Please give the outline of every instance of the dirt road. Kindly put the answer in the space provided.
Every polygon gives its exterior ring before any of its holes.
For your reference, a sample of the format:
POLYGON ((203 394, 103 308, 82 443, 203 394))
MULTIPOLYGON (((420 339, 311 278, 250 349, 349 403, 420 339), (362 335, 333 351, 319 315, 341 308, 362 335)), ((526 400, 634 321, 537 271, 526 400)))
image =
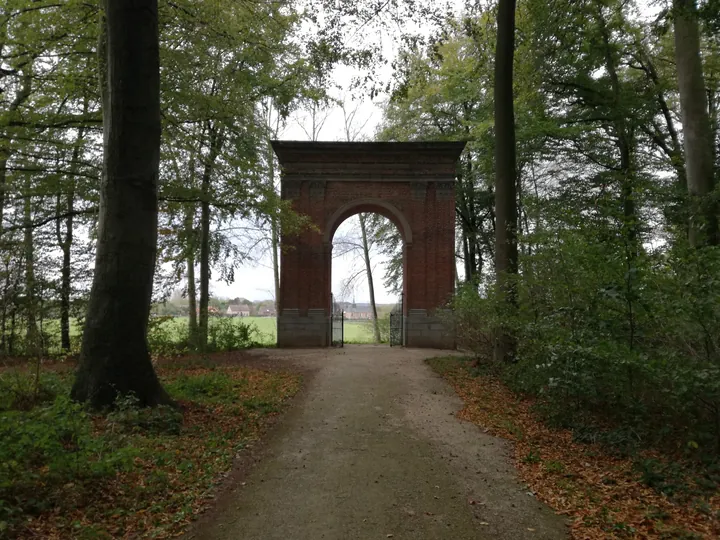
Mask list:
POLYGON ((507 456, 506 442, 483 433, 476 426, 457 420, 454 413, 463 405, 451 388, 424 363, 424 359, 441 353, 435 351, 366 346, 347 346, 343 349, 256 351, 266 360, 315 370, 304 394, 277 427, 260 460, 225 498, 222 505, 189 534, 187 538, 227 540, 339 540, 368 539, 419 540, 442 539, 559 539, 568 537, 565 522, 537 500, 516 480, 507 456))

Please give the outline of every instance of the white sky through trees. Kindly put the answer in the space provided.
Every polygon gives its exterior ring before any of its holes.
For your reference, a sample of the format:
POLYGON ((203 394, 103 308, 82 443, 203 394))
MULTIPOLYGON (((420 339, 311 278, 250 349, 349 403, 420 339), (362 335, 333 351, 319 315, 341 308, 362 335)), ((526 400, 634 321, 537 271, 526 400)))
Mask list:
MULTIPOLYGON (((346 66, 337 66, 331 79, 335 89, 328 89, 329 93, 339 101, 344 101, 346 110, 351 111, 356 110, 353 125, 359 132, 354 140, 374 140, 374 134, 382 118, 382 103, 388 96, 380 95, 373 101, 366 95, 361 97, 359 90, 353 99, 349 90, 353 78, 363 74, 346 66)), ((229 284, 211 280, 211 292, 213 296, 229 298, 243 297, 253 301, 269 299, 274 296, 273 273, 269 252, 256 261, 245 263, 235 271, 234 282, 229 284)), ((317 139, 323 141, 347 141, 344 117, 342 107, 334 106, 322 112, 324 123, 317 139)), ((332 293, 340 293, 341 281, 356 273, 363 265, 360 255, 350 255, 343 257, 334 257, 332 265, 332 293)), ((311 119, 306 110, 300 110, 293 114, 278 137, 283 140, 309 140, 311 119)), ((372 258, 374 268, 373 275, 377 303, 395 303, 398 298, 384 287, 384 265, 387 259, 376 252, 372 258)), ((651 21, 663 7, 664 2, 655 0, 638 0, 636 17, 651 21)), ((394 58, 397 53, 396 37, 389 34, 385 28, 373 37, 381 40, 383 53, 388 58, 394 58)), ((363 276, 358 282, 355 292, 357 302, 369 302, 367 279, 363 276)), ((359 228, 358 216, 353 216, 340 225, 336 234, 348 234, 352 227, 359 228)), ((389 61, 377 71, 378 78, 385 82, 391 81, 393 74, 389 61)), ((448 5, 456 14, 460 13, 465 3, 461 0, 451 0, 448 5)), ((423 33, 433 31, 430 24, 427 28, 413 28, 423 33)))
MULTIPOLYGON (((246 263, 235 271, 235 280, 232 284, 216 281, 211 282, 212 296, 231 298, 239 297, 254 301, 272 298, 274 289, 270 253, 254 263, 246 263)), ((350 108, 359 107, 356 117, 356 124, 360 125, 365 124, 358 140, 372 140, 377 126, 381 119, 382 113, 379 102, 374 103, 368 99, 361 101, 347 102, 350 108)), ((335 257, 332 263, 333 293, 340 292, 341 281, 360 270, 363 264, 359 255, 349 255, 341 257, 335 257)), ((320 140, 331 141, 345 140, 345 130, 343 114, 340 106, 329 109, 329 113, 320 135, 320 140)), ((398 299, 384 287, 384 265, 386 258, 378 254, 373 254, 372 260, 375 267, 373 272, 376 298, 377 303, 395 303, 398 299)), ((284 140, 309 140, 300 124, 308 121, 305 112, 299 110, 288 122, 280 137, 284 140)), ((369 302, 367 279, 363 276, 357 280, 358 284, 355 293, 357 302, 369 302)), ((354 216, 342 223, 336 232, 336 236, 349 234, 353 228, 359 228, 358 217, 354 216)), ((339 85, 349 79, 350 75, 339 70, 335 78, 339 85)))

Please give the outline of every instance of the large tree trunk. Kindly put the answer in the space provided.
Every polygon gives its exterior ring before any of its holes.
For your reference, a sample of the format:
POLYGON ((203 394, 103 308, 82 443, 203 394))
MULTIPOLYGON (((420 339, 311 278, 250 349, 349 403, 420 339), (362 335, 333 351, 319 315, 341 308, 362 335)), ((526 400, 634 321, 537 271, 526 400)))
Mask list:
POLYGON ((713 142, 700 54, 700 44, 697 13, 695 0, 674 0, 674 24, 676 64, 678 78, 685 152, 685 162, 687 182, 690 201, 689 239, 692 246, 717 245, 719 241, 717 207, 710 195, 714 186, 713 142))
MULTIPOLYGON (((515 281, 518 269, 516 185, 516 155, 513 96, 513 68, 515 21, 515 0, 499 0, 497 19, 497 40, 495 62, 495 86, 494 90, 495 124, 495 166, 496 170, 495 193, 496 237, 495 266, 498 292, 506 315, 513 313, 516 308, 516 285, 515 281)), ((516 341, 508 327, 498 328, 495 342, 494 355, 495 361, 510 362, 515 361, 516 341)))
POLYGON ((101 49, 101 62, 106 61, 103 72, 104 167, 100 198, 100 212, 94 277, 89 302, 78 371, 72 391, 72 399, 88 402, 94 408, 112 406, 119 395, 134 394, 142 405, 150 406, 170 402, 155 373, 147 347, 147 326, 150 309, 157 244, 157 193, 160 141, 158 9, 157 0, 136 0, 132 2, 117 2, 106 0, 104 28, 106 43, 101 49))
POLYGON ((363 255, 368 283, 371 307, 374 336, 375 343, 380 343, 381 339, 379 327, 375 297, 374 284, 370 256, 369 243, 367 237, 366 215, 361 213, 359 217, 362 239, 363 255))

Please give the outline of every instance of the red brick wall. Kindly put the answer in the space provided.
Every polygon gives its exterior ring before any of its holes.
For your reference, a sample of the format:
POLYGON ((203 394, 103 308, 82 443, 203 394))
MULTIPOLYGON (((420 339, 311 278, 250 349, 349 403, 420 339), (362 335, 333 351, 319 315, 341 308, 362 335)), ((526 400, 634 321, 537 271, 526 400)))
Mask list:
POLYGON ((438 197, 435 183, 428 183, 423 199, 414 199, 410 182, 327 181, 323 197, 318 193, 310 194, 310 182, 301 182, 300 196, 292 202, 294 209, 311 217, 319 231, 307 231, 298 236, 282 238, 284 247, 281 257, 281 308, 299 308, 302 315, 309 308, 326 308, 330 307, 332 253, 324 241, 347 218, 360 212, 376 212, 392 220, 405 237, 404 225, 387 208, 371 202, 354 206, 344 213, 332 219, 339 209, 356 201, 374 199, 392 205, 404 218, 412 233, 412 242, 406 246, 404 272, 405 305, 407 309, 425 309, 430 311, 444 303, 454 291, 454 240, 455 206, 452 197, 438 197))
POLYGON ((405 238, 404 276, 405 310, 424 309, 430 313, 445 303, 453 292, 455 273, 454 249, 455 235, 454 231, 455 217, 454 186, 456 162, 464 143, 317 143, 273 142, 283 170, 282 189, 284 199, 292 199, 294 210, 310 216, 318 231, 306 231, 297 236, 282 236, 280 309, 298 309, 301 317, 310 309, 321 308, 329 310, 331 302, 331 273, 332 255, 330 245, 335 229, 347 218, 360 212, 377 212, 393 221, 405 238))

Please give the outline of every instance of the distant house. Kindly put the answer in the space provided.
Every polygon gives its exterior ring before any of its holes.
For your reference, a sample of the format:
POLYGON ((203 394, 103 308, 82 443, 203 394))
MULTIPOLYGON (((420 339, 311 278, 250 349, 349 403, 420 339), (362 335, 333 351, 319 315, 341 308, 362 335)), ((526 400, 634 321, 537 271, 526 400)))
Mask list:
POLYGON ((229 305, 225 314, 229 316, 240 317, 250 317, 250 306, 243 304, 237 305, 229 305))
POLYGON ((371 304, 367 303, 351 303, 347 302, 342 304, 341 307, 344 312, 345 319, 362 320, 372 320, 372 311, 371 304))
POLYGON ((258 316, 265 317, 276 317, 276 311, 274 307, 270 306, 264 306, 258 309, 258 316))

